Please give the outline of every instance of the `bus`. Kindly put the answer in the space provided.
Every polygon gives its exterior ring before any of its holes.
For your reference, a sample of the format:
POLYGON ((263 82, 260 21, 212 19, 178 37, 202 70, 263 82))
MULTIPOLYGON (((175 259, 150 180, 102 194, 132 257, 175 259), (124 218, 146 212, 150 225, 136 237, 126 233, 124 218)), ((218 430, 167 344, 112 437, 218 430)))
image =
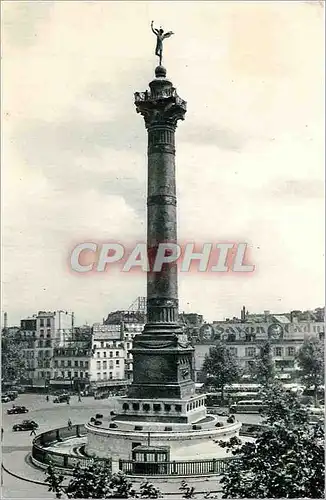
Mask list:
POLYGON ((262 402, 264 401, 260 400, 254 399, 249 399, 247 400, 243 400, 231 405, 230 408, 230 413, 262 413, 260 412, 268 406, 262 402))
MULTIPOLYGON (((244 399, 253 399, 257 398, 258 393, 261 388, 260 384, 234 384, 225 386, 224 391, 224 402, 230 400, 234 401, 238 401, 244 399)), ((223 403, 222 400, 222 395, 220 390, 217 390, 213 392, 206 393, 206 406, 209 407, 219 406, 223 403)))

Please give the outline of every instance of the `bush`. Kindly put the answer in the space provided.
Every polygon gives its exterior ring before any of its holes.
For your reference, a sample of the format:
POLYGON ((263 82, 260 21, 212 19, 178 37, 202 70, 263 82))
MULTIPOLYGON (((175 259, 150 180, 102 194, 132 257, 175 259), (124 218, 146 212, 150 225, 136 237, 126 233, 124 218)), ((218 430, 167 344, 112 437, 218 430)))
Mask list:
POLYGON ((103 415, 101 414, 96 414, 95 418, 98 420, 103 418, 103 415))
POLYGON ((222 422, 217 422, 215 425, 215 427, 223 427, 224 425, 224 423, 222 422))
POLYGON ((98 426, 102 425, 102 421, 96 420, 94 421, 94 425, 98 426))
MULTIPOLYGON (((53 491, 56 495, 56 498, 60 498, 63 496, 67 498, 77 498, 75 499, 88 498, 98 499, 105 498, 128 498, 137 496, 132 484, 121 471, 112 475, 110 464, 103 462, 93 461, 83 468, 79 464, 74 468, 72 476, 68 483, 67 487, 62 486, 62 482, 64 478, 63 474, 58 474, 51 466, 48 468, 46 481, 49 485, 49 491, 53 491)), ((156 497, 147 497, 150 498, 158 498, 156 497)))
POLYGON ((140 491, 139 491, 141 499, 142 498, 161 498, 162 494, 158 488, 148 481, 145 480, 140 486, 140 491))
POLYGON ((227 423, 235 423, 235 417, 236 416, 232 415, 231 416, 227 418, 227 423))
POLYGON ((190 487, 186 482, 187 481, 182 480, 181 485, 179 488, 179 490, 183 492, 182 498, 194 498, 195 494, 195 489, 194 487, 190 487))

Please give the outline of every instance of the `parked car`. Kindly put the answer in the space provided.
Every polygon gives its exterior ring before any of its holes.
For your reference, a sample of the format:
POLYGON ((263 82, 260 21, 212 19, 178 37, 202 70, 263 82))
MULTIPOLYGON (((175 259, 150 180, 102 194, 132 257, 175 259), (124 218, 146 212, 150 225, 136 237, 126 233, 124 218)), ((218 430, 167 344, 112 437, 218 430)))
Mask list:
POLYGON ((38 424, 34 421, 30 420, 25 420, 20 423, 13 425, 13 431, 22 431, 36 429, 38 428, 38 424))
POLYGON ((13 386, 12 389, 13 391, 17 391, 19 393, 23 393, 25 392, 25 388, 19 385, 15 386, 13 386))
POLYGON ((68 403, 66 402, 70 400, 70 395, 62 394, 64 395, 60 395, 53 399, 53 402, 56 403, 68 403))
POLYGON ((12 402, 14 400, 18 397, 18 392, 16 391, 9 391, 6 394, 6 396, 8 396, 12 402))
POLYGON ((7 410, 7 414, 18 414, 27 413, 28 411, 28 409, 24 406, 13 406, 13 407, 7 410))
POLYGON ((10 402, 12 400, 8 397, 10 396, 4 395, 2 395, 1 398, 1 402, 4 403, 10 402))

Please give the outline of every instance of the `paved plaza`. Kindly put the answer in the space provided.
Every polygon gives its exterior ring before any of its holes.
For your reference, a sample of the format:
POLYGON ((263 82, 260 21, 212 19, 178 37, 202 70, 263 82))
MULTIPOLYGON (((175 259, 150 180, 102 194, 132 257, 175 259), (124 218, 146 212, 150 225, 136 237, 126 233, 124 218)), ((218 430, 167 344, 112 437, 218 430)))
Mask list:
MULTIPOLYGON (((2 426, 4 430, 2 448, 2 461, 5 468, 12 474, 18 477, 9 474, 4 470, 2 471, 1 498, 54 498, 53 493, 47 491, 47 486, 38 483, 44 482, 45 476, 43 471, 37 469, 29 464, 27 459, 31 449, 31 444, 34 436, 30 436, 30 432, 12 432, 12 425, 26 419, 35 420, 39 425, 38 434, 56 428, 66 426, 69 418, 73 424, 83 424, 98 412, 105 414, 117 408, 115 398, 96 400, 92 397, 83 398, 80 403, 75 395, 71 398, 70 405, 53 403, 51 398, 47 403, 45 395, 23 394, 13 404, 20 405, 25 405, 29 410, 28 414, 18 415, 7 415, 6 411, 13 403, 3 403, 2 426)), ((197 492, 211 491, 217 488, 217 480, 211 481, 205 479, 192 479, 197 492)), ((173 493, 178 491, 180 479, 177 483, 158 482, 158 487, 172 498, 173 493)), ((240 415, 236 417, 242 422, 257 423, 261 418, 257 415, 240 415)))

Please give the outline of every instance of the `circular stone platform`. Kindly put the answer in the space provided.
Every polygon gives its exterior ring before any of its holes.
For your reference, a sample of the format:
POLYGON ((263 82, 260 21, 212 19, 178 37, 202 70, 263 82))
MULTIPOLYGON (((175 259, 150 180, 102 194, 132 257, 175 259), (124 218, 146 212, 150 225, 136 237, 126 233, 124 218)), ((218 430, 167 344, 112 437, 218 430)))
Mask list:
POLYGON ((208 415, 204 419, 196 424, 190 424, 153 422, 129 421, 109 418, 102 421, 101 425, 95 425, 89 421, 85 426, 87 434, 87 443, 85 447, 85 453, 89 456, 94 456, 102 458, 110 458, 114 461, 121 459, 128 460, 132 459, 132 449, 139 445, 166 446, 170 447, 170 460, 198 460, 214 458, 221 458, 227 455, 224 449, 215 442, 221 440, 229 440, 230 436, 238 435, 241 427, 241 422, 227 423, 226 418, 208 415))

